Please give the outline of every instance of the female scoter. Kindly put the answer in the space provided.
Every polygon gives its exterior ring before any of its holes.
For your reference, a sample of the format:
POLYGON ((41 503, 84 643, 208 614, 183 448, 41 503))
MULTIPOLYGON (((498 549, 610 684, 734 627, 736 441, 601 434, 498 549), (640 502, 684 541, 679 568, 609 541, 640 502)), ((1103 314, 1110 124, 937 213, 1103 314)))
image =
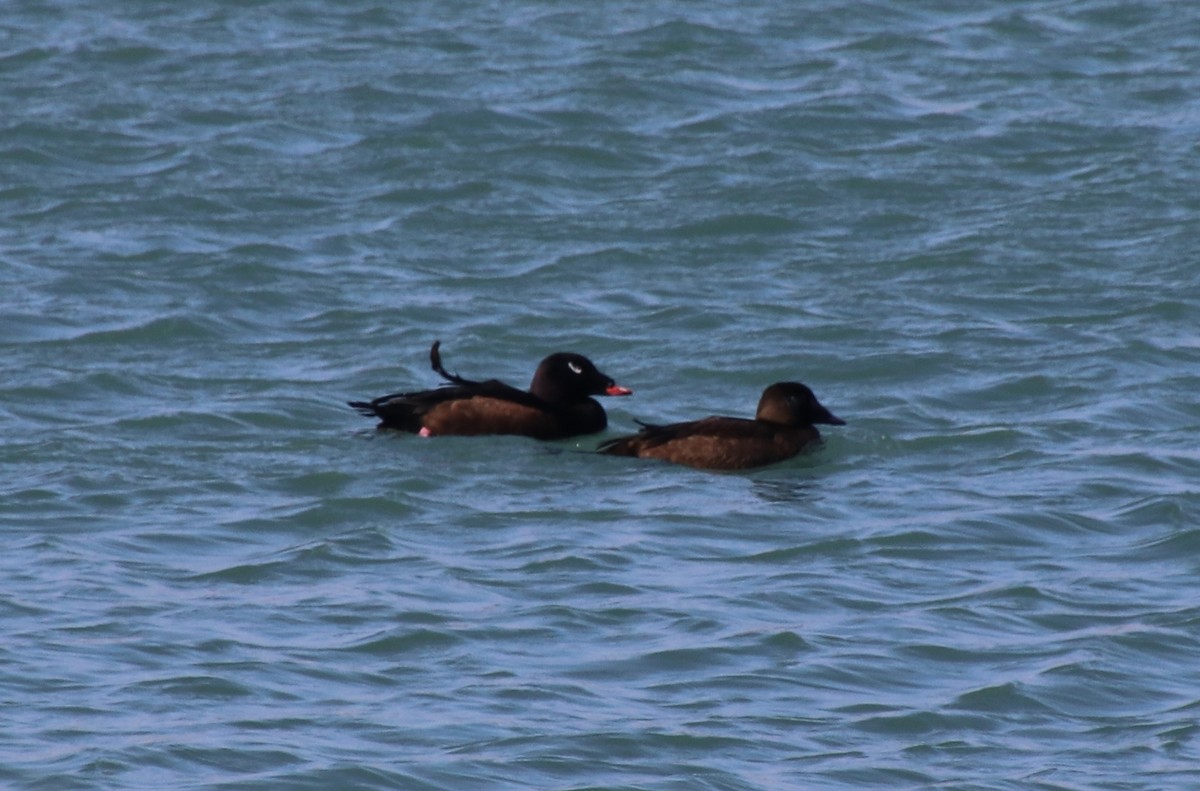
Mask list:
POLYGON ((819 402, 808 387, 796 382, 781 382, 769 386, 763 393, 753 420, 730 417, 712 416, 700 420, 666 425, 645 424, 638 434, 604 441, 597 450, 605 454, 652 458, 704 469, 731 470, 754 468, 789 459, 820 440, 821 434, 813 424, 845 425, 845 421, 835 416, 819 402))
POLYGON ((439 351, 440 341, 434 341, 430 351, 431 367, 448 382, 437 389, 385 395, 368 402, 347 402, 365 416, 380 419, 379 427, 403 430, 424 436, 501 434, 520 435, 546 440, 599 432, 607 426, 606 412, 591 395, 629 395, 632 391, 616 384, 611 378, 600 372, 588 358, 578 354, 559 352, 544 358, 535 372, 529 391, 520 390, 497 380, 473 381, 449 373, 443 368, 439 351))

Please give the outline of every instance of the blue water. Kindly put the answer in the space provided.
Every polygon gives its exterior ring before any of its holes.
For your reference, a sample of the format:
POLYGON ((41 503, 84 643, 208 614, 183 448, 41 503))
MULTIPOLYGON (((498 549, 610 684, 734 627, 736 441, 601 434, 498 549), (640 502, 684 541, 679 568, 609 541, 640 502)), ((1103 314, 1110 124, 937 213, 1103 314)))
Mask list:
POLYGON ((24 789, 1187 789, 1200 787, 1200 260, 1200 62, 1195 43, 1200 7, 1182 2, 596 3, 102 3, 83 1, 6 6, 0 42, 0 786, 24 789), (557 349, 583 352, 636 395, 608 401, 608 433, 547 444, 514 437, 424 439, 377 432, 343 402, 437 383, 426 353, 438 337, 449 369, 525 385, 538 359, 557 349), (766 383, 800 379, 843 419, 818 452, 754 473, 722 474, 589 453, 599 441, 653 422, 750 413, 766 383))

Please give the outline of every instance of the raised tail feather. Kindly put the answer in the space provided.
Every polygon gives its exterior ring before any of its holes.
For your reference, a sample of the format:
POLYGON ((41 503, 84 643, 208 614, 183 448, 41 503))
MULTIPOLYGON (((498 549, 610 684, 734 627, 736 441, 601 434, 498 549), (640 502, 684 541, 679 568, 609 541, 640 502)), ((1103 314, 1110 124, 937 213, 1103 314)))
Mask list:
POLYGON ((440 340, 435 340, 430 349, 430 360, 432 369, 450 383, 470 386, 479 384, 478 382, 464 378, 456 374, 452 374, 446 371, 442 364, 440 352, 440 340))

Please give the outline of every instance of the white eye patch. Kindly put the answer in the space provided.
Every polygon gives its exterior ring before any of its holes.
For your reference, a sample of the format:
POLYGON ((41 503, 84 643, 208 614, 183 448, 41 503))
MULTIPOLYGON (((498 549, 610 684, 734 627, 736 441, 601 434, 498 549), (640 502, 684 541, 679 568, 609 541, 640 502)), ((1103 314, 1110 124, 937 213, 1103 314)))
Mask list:
POLYGON ((572 372, 576 374, 581 374, 583 370, 581 366, 574 362, 568 362, 567 365, 572 372))

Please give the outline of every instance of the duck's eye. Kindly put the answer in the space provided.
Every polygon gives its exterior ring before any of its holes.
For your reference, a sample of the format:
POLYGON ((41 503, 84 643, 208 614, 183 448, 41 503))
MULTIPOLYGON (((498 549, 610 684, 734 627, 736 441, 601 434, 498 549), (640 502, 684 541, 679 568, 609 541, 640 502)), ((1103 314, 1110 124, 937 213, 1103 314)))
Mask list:
POLYGON ((572 372, 576 374, 581 374, 583 370, 581 366, 574 362, 568 362, 567 365, 572 372))

